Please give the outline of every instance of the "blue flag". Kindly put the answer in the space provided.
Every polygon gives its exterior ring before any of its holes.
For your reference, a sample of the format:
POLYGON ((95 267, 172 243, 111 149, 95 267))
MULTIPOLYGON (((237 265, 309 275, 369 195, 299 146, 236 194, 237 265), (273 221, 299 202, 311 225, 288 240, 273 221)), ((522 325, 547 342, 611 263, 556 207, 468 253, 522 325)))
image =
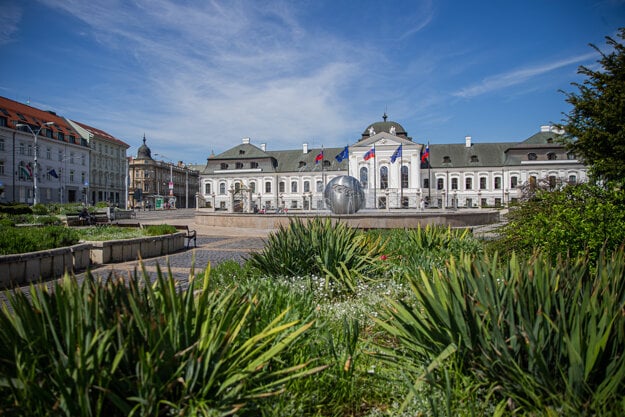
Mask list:
POLYGON ((335 158, 339 163, 348 158, 348 146, 346 146, 340 153, 335 156, 335 158))
POLYGON ((47 173, 51 176, 58 179, 59 178, 58 175, 54 169, 52 169, 47 173))
POLYGON ((391 163, 394 163, 397 158, 402 156, 402 145, 400 144, 399 146, 393 154, 390 159, 391 163))

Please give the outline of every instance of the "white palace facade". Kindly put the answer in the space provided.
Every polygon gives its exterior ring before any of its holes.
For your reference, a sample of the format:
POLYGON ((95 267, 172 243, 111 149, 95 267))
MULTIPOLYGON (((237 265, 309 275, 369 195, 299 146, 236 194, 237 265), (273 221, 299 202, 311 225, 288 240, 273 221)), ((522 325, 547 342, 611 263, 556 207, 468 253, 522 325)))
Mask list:
POLYGON ((359 179, 365 192, 366 209, 474 208, 489 207, 503 207, 521 198, 524 185, 546 184, 555 188, 565 183, 587 181, 587 168, 555 140, 561 133, 551 126, 542 126, 536 134, 517 142, 475 143, 468 135, 461 144, 422 144, 414 142, 399 123, 388 121, 385 113, 382 121, 369 125, 357 141, 345 148, 309 148, 306 143, 298 150, 268 151, 266 144, 253 145, 248 137, 240 144, 218 155, 211 155, 204 167, 197 167, 200 172, 199 206, 231 212, 245 212, 287 210, 325 210, 323 191, 326 184, 336 176, 349 175, 359 179))

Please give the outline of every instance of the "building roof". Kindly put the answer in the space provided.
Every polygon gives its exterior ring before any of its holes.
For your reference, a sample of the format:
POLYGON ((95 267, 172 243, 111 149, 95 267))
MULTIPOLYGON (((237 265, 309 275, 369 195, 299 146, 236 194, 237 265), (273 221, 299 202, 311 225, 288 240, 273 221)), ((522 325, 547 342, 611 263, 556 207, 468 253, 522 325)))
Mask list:
POLYGON ((78 140, 77 144, 88 146, 86 142, 82 143, 80 134, 75 130, 67 120, 59 116, 54 111, 46 111, 35 108, 4 97, 0 97, 0 117, 6 117, 7 121, 7 127, 11 127, 16 128, 16 124, 28 124, 35 131, 48 122, 52 122, 55 124, 45 127, 52 131, 55 140, 71 143, 69 136, 73 136, 78 140), (58 137, 57 133, 62 133, 64 137, 61 141, 58 137))
POLYGON ((499 143, 474 143, 467 147, 466 144, 429 144, 430 155, 429 160, 432 168, 486 167, 501 166, 504 164, 506 156, 506 150, 517 143, 504 142, 499 143))
POLYGON ((394 136, 395 135, 412 141, 412 138, 408 137, 407 133, 403 126, 397 122, 391 121, 387 121, 388 116, 385 112, 383 116, 383 121, 379 122, 375 122, 371 124, 363 131, 362 136, 360 140, 361 141, 370 137, 370 130, 372 127, 376 135, 377 134, 383 132, 391 133, 391 130, 394 126, 395 130, 394 136))
POLYGON ((152 159, 151 154, 151 150, 146 144, 146 140, 145 133, 143 139, 143 144, 139 147, 137 151, 137 155, 136 159, 152 159))
POLYGON ((346 170, 348 161, 345 159, 340 163, 336 160, 335 156, 341 152, 344 148, 327 148, 323 149, 323 167, 320 161, 316 163, 316 159, 322 152, 322 148, 313 148, 304 154, 302 150, 293 150, 275 151, 267 152, 277 161, 276 172, 309 172, 325 170, 332 171, 346 170))
POLYGON ((114 143, 123 147, 126 149, 130 147, 129 145, 106 132, 102 130, 93 127, 81 122, 74 121, 72 120, 73 123, 75 123, 95 136, 110 142, 114 143))

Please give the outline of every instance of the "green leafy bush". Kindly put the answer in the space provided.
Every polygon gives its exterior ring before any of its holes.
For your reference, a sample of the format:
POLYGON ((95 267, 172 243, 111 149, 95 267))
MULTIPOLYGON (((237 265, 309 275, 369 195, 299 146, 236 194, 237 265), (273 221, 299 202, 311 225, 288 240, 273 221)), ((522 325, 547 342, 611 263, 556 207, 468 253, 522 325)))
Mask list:
POLYGON ((304 338, 312 323, 302 324, 300 319, 287 319, 288 310, 269 316, 261 316, 267 302, 252 291, 243 295, 234 288, 209 289, 209 269, 200 282, 192 282, 188 289, 180 290, 171 276, 165 278, 159 269, 156 282, 150 283, 147 275, 127 280, 96 280, 89 276, 81 282, 67 277, 48 290, 45 286, 31 287, 32 299, 19 291, 7 295, 12 312, 5 308, 0 316, 0 408, 9 415, 34 416, 133 416, 182 415, 187 416, 254 415, 255 404, 280 393, 289 380, 315 373, 322 369, 311 367, 308 361, 292 363, 283 360, 282 353, 304 338))
POLYGON ((61 226, 29 227, 19 227, 19 228, 1 225, 0 228, 0 255, 23 253, 52 249, 77 244, 79 240, 78 234, 74 230, 61 226))
POLYGON ((572 415, 622 416, 625 410, 622 394, 625 389, 625 314, 625 252, 622 248, 607 258, 600 256, 595 269, 590 268, 587 256, 553 266, 548 258, 540 255, 528 262, 519 262, 514 255, 507 265, 499 268, 497 259, 464 257, 457 261, 452 258, 445 269, 436 270, 430 275, 423 273, 410 279, 415 301, 391 301, 385 315, 376 322, 400 342, 399 349, 387 353, 405 369, 417 373, 421 368, 417 364, 432 362, 431 368, 439 367, 447 357, 452 357, 460 371, 488 385, 498 399, 500 412, 509 407, 515 412, 572 415))
POLYGON ((143 229, 145 234, 149 236, 158 236, 168 234, 176 233, 177 229, 173 226, 165 224, 160 225, 144 225, 143 229))
POLYGON ((327 277, 326 285, 334 285, 335 291, 354 291, 358 280, 363 279, 368 275, 371 277, 384 266, 380 261, 380 257, 384 252, 384 244, 380 238, 375 239, 359 230, 348 226, 341 222, 334 222, 330 219, 315 218, 305 222, 299 219, 292 219, 288 226, 280 226, 277 231, 270 235, 262 251, 253 253, 249 257, 250 264, 267 275, 282 276, 303 276, 314 275, 327 277))
POLYGON ((31 210, 30 206, 20 203, 11 203, 7 204, 0 204, 0 212, 10 215, 28 214, 32 214, 32 210, 31 210))
POLYGON ((568 185, 557 191, 541 191, 532 199, 511 210, 509 214, 509 222, 501 229, 502 238, 494 243, 495 249, 504 254, 516 253, 528 257, 537 249, 554 260, 559 256, 568 256, 574 257, 589 251, 591 263, 597 258, 601 249, 614 250, 625 242, 625 191, 618 189, 612 189, 589 184, 568 185))
POLYGON ((49 213, 48 207, 46 205, 39 203, 34 205, 33 205, 31 209, 33 214, 38 215, 48 215, 49 213))

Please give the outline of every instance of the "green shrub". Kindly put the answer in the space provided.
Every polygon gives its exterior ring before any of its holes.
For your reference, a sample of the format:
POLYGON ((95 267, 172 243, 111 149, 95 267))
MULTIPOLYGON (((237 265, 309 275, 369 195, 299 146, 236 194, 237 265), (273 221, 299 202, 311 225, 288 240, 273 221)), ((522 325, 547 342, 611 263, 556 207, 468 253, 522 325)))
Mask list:
POLYGON ((49 211, 47 206, 43 204, 39 203, 34 205, 33 205, 31 209, 33 214, 38 215, 45 215, 49 214, 49 211))
POLYGON ((314 275, 326 277, 326 285, 331 286, 338 292, 353 292, 359 279, 371 278, 384 266, 380 261, 380 257, 384 252, 384 244, 380 238, 375 239, 357 229, 352 228, 341 222, 334 222, 330 219, 315 218, 305 222, 299 219, 292 219, 287 226, 279 226, 278 230, 270 234, 263 250, 250 254, 249 263, 267 275, 296 277, 314 275))
POLYGON ((175 233, 177 232, 177 229, 173 226, 165 224, 159 225, 145 225, 143 229, 145 234, 149 236, 157 236, 175 233))
POLYGON ((415 301, 391 301, 390 306, 378 324, 400 342, 399 349, 388 354, 405 369, 418 373, 422 362, 432 362, 431 369, 438 367, 451 355, 461 372, 485 383, 500 400, 499 411, 511 406, 516 412, 573 415, 621 416, 625 411, 622 394, 625 389, 625 314, 625 251, 621 248, 609 258, 599 257, 596 269, 590 268, 587 256, 552 266, 549 258, 541 255, 521 264, 514 256, 508 265, 500 268, 497 259, 464 257, 457 261, 452 258, 445 269, 435 270, 431 276, 424 273, 410 279, 415 301), (403 361, 402 357, 413 361, 403 361))
POLYGON ((29 227, 14 227, 0 226, 0 255, 23 253, 52 249, 77 244, 79 240, 78 234, 74 230, 61 226, 29 227))
POLYGON ((559 256, 567 256, 575 257, 588 251, 592 263, 597 257, 603 247, 610 251, 617 248, 625 242, 625 191, 618 189, 611 189, 589 184, 566 185, 562 190, 537 192, 534 198, 521 204, 509 213, 509 221, 501 230, 502 238, 493 244, 495 249, 504 254, 508 255, 513 252, 526 257, 530 257, 535 250, 539 250, 554 260, 559 256))
POLYGON ((233 288, 209 289, 209 269, 200 282, 192 282, 190 289, 180 290, 171 276, 165 278, 159 269, 156 282, 150 283, 147 275, 126 280, 112 279, 101 281, 88 277, 80 283, 69 277, 57 282, 48 291, 45 286, 31 288, 32 299, 19 291, 7 295, 12 311, 4 309, 0 314, 0 408, 9 415, 34 416, 133 416, 182 415, 187 416, 254 415, 253 409, 266 398, 281 394, 283 386, 293 379, 318 372, 321 368, 312 368, 307 361, 292 363, 283 360, 283 353, 305 337, 312 323, 302 324, 300 319, 287 319, 288 311, 262 317, 266 301, 251 291, 243 296, 233 288))
POLYGON ((32 210, 31 210, 30 206, 20 203, 11 203, 7 204, 0 204, 0 212, 10 215, 28 214, 32 214, 32 210))

